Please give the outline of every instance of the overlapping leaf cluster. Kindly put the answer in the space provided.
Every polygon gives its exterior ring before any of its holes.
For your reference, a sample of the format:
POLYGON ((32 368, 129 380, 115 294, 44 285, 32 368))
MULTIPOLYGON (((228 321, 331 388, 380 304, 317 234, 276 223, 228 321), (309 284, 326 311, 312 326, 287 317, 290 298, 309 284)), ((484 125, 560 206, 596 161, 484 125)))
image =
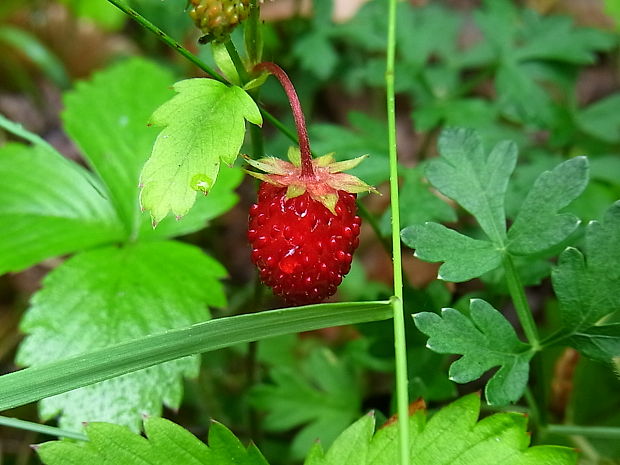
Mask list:
MULTIPOLYGON (((0 273, 21 270, 49 258, 74 253, 73 257, 52 269, 22 320, 21 328, 27 335, 18 352, 17 361, 23 365, 36 365, 68 357, 139 337, 209 319, 208 306, 224 306, 226 301, 220 281, 227 273, 223 267, 196 247, 168 239, 200 229, 211 219, 229 209, 238 199, 232 190, 241 181, 241 173, 236 169, 222 168, 217 186, 180 222, 168 217, 154 231, 149 215, 141 211, 138 201, 139 175, 158 132, 146 124, 155 107, 171 97, 171 73, 145 60, 133 59, 121 63, 95 75, 91 81, 79 83, 74 90, 65 95, 64 125, 67 132, 81 150, 89 170, 65 158, 40 139, 5 119, 0 120, 1 126, 33 143, 29 145, 13 143, 0 148, 0 176, 4 181, 0 194, 0 273)), ((178 408, 182 395, 182 377, 196 375, 199 361, 196 357, 178 360, 43 400, 40 404, 41 417, 45 419, 61 414, 60 425, 72 429, 81 429, 83 421, 94 419, 114 421, 138 429, 143 414, 161 414, 162 404, 178 408)))
MULTIPOLYGON (((577 455, 573 449, 555 446, 541 446, 529 447, 530 437, 526 430, 527 418, 521 414, 499 413, 478 421, 481 400, 475 395, 469 395, 442 409, 428 420, 423 407, 409 417, 410 435, 410 463, 417 465, 439 465, 448 463, 456 465, 494 465, 500 463, 511 465, 526 465, 540 463, 560 465, 576 464, 577 455)), ((89 463, 93 465, 112 463, 119 465, 173 465, 181 462, 190 465, 232 464, 249 465, 268 465, 267 461, 253 444, 246 448, 229 430, 219 423, 211 423, 208 446, 178 425, 163 419, 149 418, 143 423, 147 438, 136 435, 124 427, 102 423, 94 423, 86 426, 89 442, 78 444, 58 441, 45 443, 37 447, 37 452, 46 465, 63 465, 67 463, 89 463)), ((398 462, 398 421, 388 422, 375 432, 375 417, 371 414, 361 418, 341 433, 330 448, 325 453, 320 443, 316 443, 306 457, 304 465, 391 465, 398 462)))
MULTIPOLYGON (((525 264, 533 263, 550 254, 577 230, 580 220, 571 213, 563 211, 585 188, 588 180, 588 163, 585 157, 572 158, 541 174, 532 185, 508 229, 504 201, 509 179, 517 160, 516 145, 501 141, 487 155, 477 132, 464 129, 448 129, 443 132, 439 141, 440 158, 429 161, 426 171, 427 178, 439 191, 457 202, 477 220, 481 231, 473 238, 437 223, 410 226, 401 232, 404 243, 415 249, 415 255, 422 260, 443 263, 439 269, 439 279, 456 282, 467 281, 497 269, 509 273, 516 258, 525 264)), ((558 265, 553 272, 553 285, 559 300, 563 326, 552 342, 563 342, 574 346, 587 355, 606 361, 620 354, 620 332, 616 323, 598 325, 602 319, 617 312, 620 307, 617 297, 618 272, 613 265, 618 258, 614 244, 620 233, 619 213, 620 206, 617 202, 608 211, 601 223, 591 222, 586 228, 586 258, 576 249, 568 248, 560 256, 558 265)), ((429 336, 428 347, 440 353, 454 353, 464 355, 450 367, 451 380, 463 383, 477 379, 493 367, 500 367, 486 385, 487 402, 494 404, 504 404, 519 400, 527 383, 530 359, 538 348, 519 341, 510 323, 486 301, 473 299, 466 315, 452 308, 444 309, 441 316, 434 313, 415 314, 415 323, 420 330, 429 336)))

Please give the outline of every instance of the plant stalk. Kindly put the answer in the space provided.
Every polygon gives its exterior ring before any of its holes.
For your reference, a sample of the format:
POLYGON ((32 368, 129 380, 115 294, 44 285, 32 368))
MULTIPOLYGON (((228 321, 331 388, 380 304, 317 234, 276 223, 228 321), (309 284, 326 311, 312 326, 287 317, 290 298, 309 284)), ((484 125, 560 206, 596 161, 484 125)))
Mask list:
POLYGON ((141 15, 137 11, 130 7, 120 0, 107 0, 112 4, 139 23, 144 28, 154 33, 162 42, 178 51, 183 56, 199 68, 208 74, 212 78, 223 83, 227 84, 226 79, 216 71, 203 62, 197 57, 185 48, 174 39, 141 15))
POLYGON ((508 288, 521 325, 528 341, 534 351, 540 351, 541 347, 536 325, 528 302, 525 293, 523 286, 513 261, 510 255, 506 253, 503 262, 508 288))
MULTIPOLYGON (((138 12, 124 4, 121 0, 107 0, 112 4, 131 17, 142 26, 159 37, 161 41, 177 51, 192 63, 206 73, 212 78, 228 85, 226 79, 185 48, 174 39, 138 13, 138 12)), ((298 142, 293 132, 291 131, 282 123, 264 108, 260 108, 261 115, 269 121, 279 130, 292 141, 296 143, 298 142)))
POLYGON ((396 130, 395 90, 395 75, 396 21, 396 0, 389 0, 388 12, 387 59, 385 78, 386 83, 390 174, 390 198, 392 217, 392 244, 394 287, 394 296, 392 300, 394 335, 395 341, 396 382, 399 437, 400 465, 406 465, 410 463, 409 451, 408 388, 405 328, 404 322, 403 303, 403 282, 400 234, 399 187, 396 130))
POLYGON ((258 72, 263 71, 267 71, 276 77, 282 86, 289 100, 290 105, 295 121, 299 143, 301 157, 302 171, 301 173, 303 177, 310 178, 314 178, 314 171, 312 165, 312 157, 304 115, 297 94, 293 85, 288 76, 281 67, 271 62, 261 62, 253 69, 258 72))
POLYGON ((549 424, 546 428, 546 432, 549 433, 567 435, 577 435, 591 438, 614 439, 620 440, 620 427, 589 426, 558 424, 549 424))
POLYGON ((10 417, 0 416, 0 425, 34 432, 41 434, 58 437, 59 438, 69 438, 84 441, 88 441, 88 438, 84 434, 77 432, 64 430, 60 428, 10 417))

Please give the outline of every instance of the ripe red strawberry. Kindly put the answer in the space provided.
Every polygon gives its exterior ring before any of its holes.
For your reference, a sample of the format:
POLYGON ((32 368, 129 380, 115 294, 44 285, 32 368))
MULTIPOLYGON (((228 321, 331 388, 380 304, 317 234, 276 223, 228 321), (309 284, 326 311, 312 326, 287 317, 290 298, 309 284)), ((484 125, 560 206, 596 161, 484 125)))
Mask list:
POLYGON ((254 263, 258 266, 262 282, 270 287, 289 304, 298 305, 317 303, 334 294, 343 277, 350 270, 352 255, 358 245, 361 220, 356 214, 356 193, 374 189, 353 176, 340 172, 357 165, 364 157, 342 162, 335 162, 331 154, 312 160, 313 176, 303 175, 298 148, 289 150, 291 163, 275 158, 247 161, 253 166, 271 174, 249 173, 263 180, 259 189, 258 202, 250 208, 248 238, 253 250, 251 256, 254 263))

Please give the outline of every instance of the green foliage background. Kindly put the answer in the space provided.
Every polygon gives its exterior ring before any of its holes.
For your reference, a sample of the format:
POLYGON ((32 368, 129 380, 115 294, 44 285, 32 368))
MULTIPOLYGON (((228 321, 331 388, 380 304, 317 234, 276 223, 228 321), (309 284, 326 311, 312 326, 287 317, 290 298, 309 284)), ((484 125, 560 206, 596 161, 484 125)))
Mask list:
MULTIPOLYGON (((400 161, 402 241, 418 258, 407 257, 404 307, 406 318, 410 398, 423 397, 434 416, 420 411, 410 417, 412 463, 495 463, 505 453, 507 463, 619 463, 620 266, 620 128, 617 32, 575 24, 584 18, 554 13, 542 14, 507 0, 492 0, 459 11, 443 1, 420 6, 398 1, 396 64, 400 161), (584 89, 597 69, 607 71, 612 81, 589 94, 584 89), (497 408, 529 413, 530 422, 518 413, 493 413, 497 408), (557 444, 580 448, 579 459, 571 449, 537 444, 557 444), (466 394, 483 390, 483 400, 466 394), (531 449, 525 427, 533 431, 531 449)), ((237 152, 258 156, 258 146, 242 130, 263 122, 264 152, 283 157, 292 141, 262 118, 252 97, 291 127, 287 104, 273 78, 251 91, 196 78, 196 70, 107 3, 63 0, 69 16, 132 44, 111 53, 85 75, 78 74, 68 54, 29 22, 14 20, 21 5, 0 7, 0 42, 4 47, 0 86, 33 99, 40 114, 53 113, 42 98, 40 79, 62 91, 62 118, 45 124, 68 135, 80 154, 76 162, 48 143, 49 132, 39 137, 0 114, 0 284, 8 329, 0 334, 2 371, 61 360, 101 349, 98 361, 105 361, 105 348, 189 325, 279 306, 253 279, 242 232, 254 185, 244 180, 237 152), (23 271, 43 262, 47 275, 34 295, 15 284, 23 271), (197 95, 216 97, 222 108, 192 106, 197 95), (17 320, 25 337, 16 351, 17 320), (183 160, 181 145, 193 154, 183 160), (208 196, 195 195, 206 185, 208 196)), ((384 320, 390 307, 389 256, 383 249, 390 236, 390 208, 379 198, 360 199, 366 229, 357 259, 339 291, 339 301, 368 301, 307 310, 319 327, 356 321, 346 329, 280 336, 174 360, 41 400, 37 410, 26 406, 5 415, 47 421, 91 439, 89 443, 49 442, 37 450, 43 463, 138 463, 174 463, 182 455, 188 463, 305 464, 395 464, 396 422, 375 431, 394 411, 394 344, 391 323, 384 320), (156 417, 163 414, 204 439, 208 447, 176 424, 156 417), (342 310, 341 321, 328 313, 342 310), (147 439, 135 434, 144 426, 147 439)), ((314 153, 335 152, 340 161, 369 153, 370 158, 351 172, 384 191, 389 178, 387 126, 384 115, 386 2, 369 1, 345 22, 334 22, 332 1, 315 0, 312 14, 267 21, 263 27, 264 55, 288 70, 303 102, 314 153)), ((199 59, 228 76, 235 74, 223 48, 197 47, 182 1, 133 0, 128 3, 167 34, 194 49, 199 59)), ((260 338, 309 325, 300 312, 282 312, 280 328, 260 338)), ((0 441, 16 436, 22 445, 50 439, 0 428, 0 441)), ((7 463, 39 463, 21 448, 2 453, 7 463)), ((19 391, 19 375, 0 379, 0 386, 19 391)), ((242 30, 236 30, 232 40, 243 55, 242 30)), ((252 339, 250 328, 232 342, 252 339)), ((22 10, 35 18, 45 7, 22 10)), ((174 341, 164 348, 180 355, 174 341)))

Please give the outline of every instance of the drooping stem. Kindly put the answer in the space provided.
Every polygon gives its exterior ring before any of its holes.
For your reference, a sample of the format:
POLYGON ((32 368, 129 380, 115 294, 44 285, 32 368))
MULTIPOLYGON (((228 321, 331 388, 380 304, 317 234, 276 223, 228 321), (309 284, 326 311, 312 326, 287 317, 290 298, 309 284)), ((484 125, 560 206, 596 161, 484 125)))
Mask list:
POLYGON ((311 162, 312 158, 304 116, 298 96, 292 83, 284 70, 274 63, 270 62, 261 62, 253 69, 257 72, 266 71, 272 74, 278 79, 284 90, 288 98, 294 118, 297 130, 298 137, 301 156, 302 172, 302 176, 307 177, 314 177, 314 172, 311 162))
POLYGON ((395 84, 396 15, 396 0, 390 0, 388 7, 387 59, 385 78, 386 86, 390 175, 390 198, 392 217, 392 247, 394 286, 394 295, 392 299, 393 319, 393 326, 395 342, 396 378, 396 390, 399 436, 399 465, 408 465, 410 461, 409 443, 408 392, 407 359, 403 299, 403 279, 400 237, 400 219, 397 146, 396 135, 395 84))

